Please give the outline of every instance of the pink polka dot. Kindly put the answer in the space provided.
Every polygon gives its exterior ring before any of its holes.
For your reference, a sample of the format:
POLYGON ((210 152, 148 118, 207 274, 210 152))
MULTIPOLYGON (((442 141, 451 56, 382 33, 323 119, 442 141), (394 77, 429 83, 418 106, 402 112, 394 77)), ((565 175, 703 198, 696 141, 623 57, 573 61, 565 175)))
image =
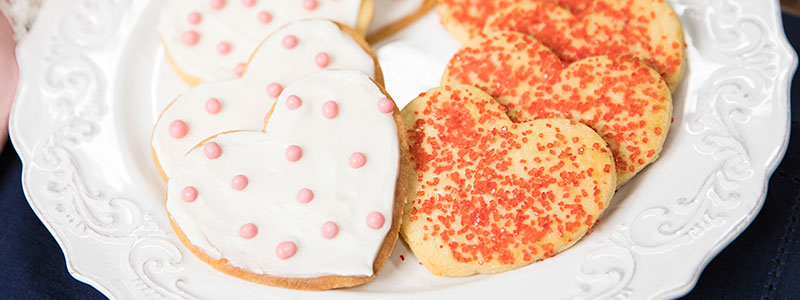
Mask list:
POLYGON ((202 20, 202 16, 200 13, 196 12, 191 12, 187 17, 187 21, 191 24, 195 25, 199 24, 202 20))
POLYGON ((215 115, 219 113, 221 109, 221 104, 218 98, 210 98, 206 101, 205 106, 205 110, 210 114, 215 115))
POLYGON ((282 44, 284 48, 289 49, 291 49, 297 46, 298 42, 297 38, 293 35, 288 35, 282 40, 282 44))
POLYGON ((301 159, 303 152, 302 148, 296 145, 292 145, 286 148, 285 155, 286 159, 291 162, 295 162, 301 159))
POLYGON ((288 241, 284 241, 284 242, 279 243, 276 249, 276 255, 279 259, 284 260, 285 260, 292 257, 292 256, 296 254, 297 250, 297 249, 296 245, 292 242, 288 241))
POLYGON ((272 20, 272 16, 269 12, 265 11, 262 11, 258 13, 257 17, 259 22, 263 24, 269 24, 272 20))
POLYGON ((275 98, 276 98, 280 95, 283 90, 283 87, 279 84, 274 82, 267 85, 267 93, 270 97, 275 98))
POLYGON ((195 187, 188 186, 183 189, 181 194, 182 200, 189 203, 193 202, 197 199, 198 193, 198 192, 195 187))
POLYGON ((367 224, 370 228, 375 229, 379 229, 384 226, 385 220, 384 215, 378 212, 371 212, 367 217, 367 224))
POLYGON ((255 0, 241 0, 241 3, 246 7, 251 7, 255 5, 255 0))
POLYGON ((235 66, 234 71, 238 77, 239 77, 243 76, 246 68, 246 64, 244 63, 240 63, 235 66))
POLYGON ((334 101, 328 101, 323 104, 322 111, 324 117, 328 119, 332 119, 335 118, 338 114, 339 110, 338 103, 334 101))
POLYGON ((230 43, 224 41, 217 44, 217 50, 220 54, 224 55, 229 54, 231 50, 231 46, 230 43))
POLYGON ((328 66, 329 62, 329 58, 328 54, 324 52, 319 52, 315 57, 315 61, 316 65, 320 68, 324 68, 328 66))
POLYGON ((304 0, 302 6, 307 10, 311 11, 316 9, 318 5, 318 2, 315 0, 304 0))
POLYGON ((239 230, 239 235, 244 239, 250 239, 254 238, 257 234, 258 233, 258 229, 256 225, 251 223, 247 223, 247 224, 242 225, 239 230))
POLYGON ((308 203, 312 201, 314 197, 314 193, 310 189, 304 188, 298 192, 297 197, 298 202, 304 204, 308 203))
POLYGON ((169 128, 169 132, 170 136, 176 139, 179 139, 185 137, 188 132, 188 127, 185 122, 184 122, 180 120, 175 120, 170 124, 169 128))
POLYGON ((203 150, 206 157, 211 160, 216 159, 220 157, 222 153, 222 150, 220 146, 215 142, 209 142, 204 145, 204 149, 203 150))
POLYGON ((232 188, 236 190, 240 191, 244 189, 248 186, 249 182, 248 178, 246 176, 242 175, 237 175, 233 177, 231 184, 232 188))
POLYGON ((393 112, 395 107, 394 103, 390 100, 386 98, 383 98, 379 100, 378 104, 378 108, 381 113, 388 114, 393 112))
POLYGON ((352 153, 349 159, 349 164, 352 168, 357 169, 363 167, 366 163, 366 157, 363 153, 359 152, 352 153))
POLYGON ((199 40, 199 35, 196 31, 190 30, 183 34, 182 40, 184 44, 189 46, 193 46, 197 44, 199 40))
POLYGON ((289 110, 295 110, 299 108, 302 104, 302 100, 298 97, 295 95, 290 95, 286 100, 286 105, 289 110))
POLYGON ((321 233, 323 237, 327 239, 331 239, 335 237, 338 233, 339 229, 337 224, 329 221, 329 222, 324 223, 321 228, 321 233))
POLYGON ((224 0, 211 0, 211 7, 216 10, 220 10, 226 5, 226 1, 224 0))

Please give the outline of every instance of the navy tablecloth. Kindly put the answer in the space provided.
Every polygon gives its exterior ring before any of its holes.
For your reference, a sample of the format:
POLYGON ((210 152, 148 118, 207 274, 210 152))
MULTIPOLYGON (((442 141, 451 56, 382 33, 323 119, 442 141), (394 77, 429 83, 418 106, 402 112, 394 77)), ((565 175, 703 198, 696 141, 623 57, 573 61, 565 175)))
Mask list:
MULTIPOLYGON (((795 78, 792 99, 793 115, 792 134, 789 149, 785 159, 771 179, 767 199, 764 207, 752 225, 713 261, 703 273, 696 287, 685 299, 800 299, 800 213, 800 80, 795 78)), ((8 143, 0 156, 0 299, 103 299, 103 295, 93 288, 74 279, 68 274, 62 252, 55 241, 30 208, 22 193, 20 179, 21 165, 17 154, 8 143)), ((800 49, 800 17, 783 16, 787 33, 796 49, 800 49)))

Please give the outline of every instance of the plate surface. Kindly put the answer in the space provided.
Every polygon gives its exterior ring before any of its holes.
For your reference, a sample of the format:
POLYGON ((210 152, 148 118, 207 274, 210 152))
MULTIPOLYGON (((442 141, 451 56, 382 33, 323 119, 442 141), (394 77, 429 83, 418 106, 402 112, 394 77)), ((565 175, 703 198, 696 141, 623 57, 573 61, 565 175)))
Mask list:
MULTIPOLYGON (((165 1, 80 0, 46 2, 33 32, 19 45, 20 85, 10 124, 12 140, 23 161, 23 186, 30 205, 59 242, 73 276, 92 285, 111 298, 293 298, 370 299, 374 297, 434 299, 491 295, 499 297, 558 299, 644 299, 677 297, 689 291, 708 262, 750 224, 764 202, 767 181, 785 152, 789 126, 789 82, 798 60, 784 37, 777 1, 716 0, 670 0, 685 26, 689 60, 687 77, 674 96, 674 122, 661 159, 621 189, 595 231, 574 247, 553 258, 528 267, 497 275, 442 279, 429 274, 401 242, 375 281, 357 288, 319 293, 291 291, 252 284, 220 273, 200 261, 182 246, 168 224, 164 206, 165 187, 151 161, 149 142, 151 127, 162 108, 185 88, 166 63, 155 32, 158 11, 165 1)), ((460 45, 440 27, 435 11, 377 47, 389 91, 401 106, 423 91, 436 85, 447 61, 460 45)))

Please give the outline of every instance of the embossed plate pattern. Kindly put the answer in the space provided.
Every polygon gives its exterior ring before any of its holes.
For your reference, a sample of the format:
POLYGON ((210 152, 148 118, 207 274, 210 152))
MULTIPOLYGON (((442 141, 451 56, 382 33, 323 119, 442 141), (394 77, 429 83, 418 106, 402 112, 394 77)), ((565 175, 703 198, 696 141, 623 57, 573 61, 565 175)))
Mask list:
MULTIPOLYGON (((556 257, 522 269, 497 275, 462 278, 438 278, 428 274, 401 242, 376 281, 354 289, 324 292, 328 298, 355 299, 415 297, 435 299, 482 295, 552 299, 643 299, 676 297, 690 290, 705 265, 749 224, 763 204, 767 181, 784 153, 788 136, 788 83, 798 61, 783 35, 777 1, 727 0, 670 0, 684 24, 687 37, 689 65, 687 77, 676 93, 674 122, 662 158, 618 192, 596 230, 576 246, 556 257)), ((165 186, 151 163, 149 145, 150 129, 162 107, 186 88, 166 65, 154 28, 161 1, 107 0, 47 1, 32 32, 19 46, 20 86, 10 123, 13 142, 23 161, 23 187, 31 206, 61 245, 73 276, 92 285, 111 298, 315 298, 322 294, 284 290, 252 284, 218 273, 186 251, 171 230, 163 207, 165 186)), ((445 64, 459 45, 438 25, 438 17, 432 13, 378 47, 390 92, 403 105, 418 93, 436 85, 445 64)))

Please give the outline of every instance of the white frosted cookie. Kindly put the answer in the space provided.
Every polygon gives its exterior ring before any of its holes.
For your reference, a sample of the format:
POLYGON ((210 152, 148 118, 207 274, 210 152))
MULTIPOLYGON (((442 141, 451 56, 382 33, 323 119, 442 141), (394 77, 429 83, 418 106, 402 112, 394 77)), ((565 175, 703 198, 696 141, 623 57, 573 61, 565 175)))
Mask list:
POLYGON ((161 11, 158 29, 168 59, 176 71, 184 81, 193 86, 204 81, 235 78, 240 73, 241 64, 245 64, 250 56, 262 40, 274 31, 292 21, 314 18, 329 19, 353 28, 366 30, 372 15, 372 10, 362 10, 362 2, 369 2, 373 0, 227 0, 171 0, 161 11))
POLYGON ((171 103, 162 113, 154 128, 152 139, 153 158, 165 180, 170 176, 176 161, 197 144, 216 134, 237 130, 263 130, 265 119, 276 99, 286 85, 306 75, 325 69, 349 69, 363 72, 383 85, 383 79, 376 58, 365 41, 349 29, 327 20, 304 20, 291 23, 269 36, 252 56, 252 60, 241 78, 232 80, 206 83, 190 89, 171 103))
POLYGON ((373 279, 388 257, 397 237, 405 195, 408 159, 402 121, 394 103, 372 79, 358 71, 340 70, 318 72, 289 85, 279 99, 264 132, 243 131, 223 134, 213 138, 189 152, 179 163, 169 181, 166 206, 179 237, 198 257, 223 272, 258 283, 289 288, 318 290, 358 285, 373 279))

